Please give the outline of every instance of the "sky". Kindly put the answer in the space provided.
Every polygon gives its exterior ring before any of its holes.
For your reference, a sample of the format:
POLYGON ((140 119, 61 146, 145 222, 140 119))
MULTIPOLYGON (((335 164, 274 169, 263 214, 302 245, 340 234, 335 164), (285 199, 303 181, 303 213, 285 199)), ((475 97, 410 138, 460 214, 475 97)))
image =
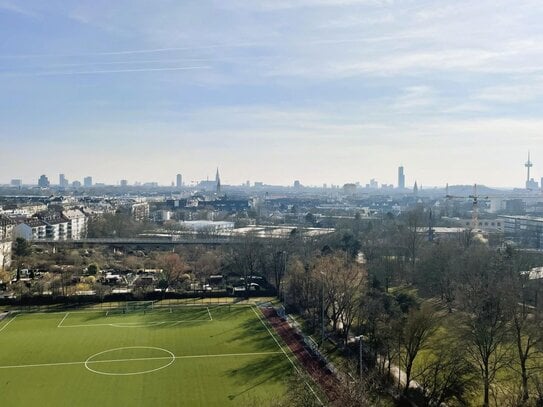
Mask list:
POLYGON ((523 187, 526 175, 524 164, 529 149, 534 163, 532 174, 538 180, 543 174, 543 2, 539 0, 155 0, 0 0, 0 183, 21 177, 25 183, 34 183, 43 172, 56 184, 61 172, 71 181, 91 174, 96 182, 117 183, 122 180, 170 184, 180 172, 187 183, 213 176, 219 166, 223 184, 239 184, 248 180, 288 186, 296 179, 307 185, 366 183, 373 177, 382 183, 397 183, 397 166, 404 165, 407 185, 482 184, 499 187, 523 187))

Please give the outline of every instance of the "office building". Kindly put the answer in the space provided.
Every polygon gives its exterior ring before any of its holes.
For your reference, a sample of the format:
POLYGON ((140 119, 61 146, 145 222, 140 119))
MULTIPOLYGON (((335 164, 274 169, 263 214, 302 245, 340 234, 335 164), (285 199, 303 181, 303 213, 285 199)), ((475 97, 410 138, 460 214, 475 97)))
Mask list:
POLYGON ((59 185, 61 188, 65 188, 69 186, 69 183, 65 176, 65 174, 60 174, 59 177, 59 185))
POLYGON ((50 185, 50 183, 47 176, 45 175, 41 175, 38 181, 38 186, 42 188, 48 188, 50 185))
POLYGON ((91 176, 84 177, 83 184, 85 188, 89 188, 93 186, 93 180, 91 176))
POLYGON ((177 174, 176 179, 176 186, 177 188, 181 188, 182 186, 182 174, 177 174))
POLYGON ((526 183, 526 189, 533 191, 535 191, 539 189, 539 185, 537 181, 536 181, 532 178, 530 178, 526 183))
POLYGON ((128 181, 126 180, 121 180, 120 182, 120 186, 123 187, 127 187, 128 185, 128 181))
POLYGON ((21 187, 22 185, 22 180, 20 179, 12 179, 10 183, 11 186, 14 187, 21 187))

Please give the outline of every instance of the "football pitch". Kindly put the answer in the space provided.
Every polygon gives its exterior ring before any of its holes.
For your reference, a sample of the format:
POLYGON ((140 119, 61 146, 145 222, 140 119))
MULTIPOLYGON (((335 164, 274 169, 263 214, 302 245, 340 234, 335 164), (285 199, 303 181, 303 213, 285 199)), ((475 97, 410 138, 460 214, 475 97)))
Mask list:
POLYGON ((294 368, 289 350, 269 328, 257 308, 245 306, 184 306, 130 311, 119 309, 111 311, 88 310, 47 313, 27 313, 13 314, 0 322, 0 404, 7 406, 172 406, 244 406, 265 405, 282 397, 286 390, 286 380, 294 368))

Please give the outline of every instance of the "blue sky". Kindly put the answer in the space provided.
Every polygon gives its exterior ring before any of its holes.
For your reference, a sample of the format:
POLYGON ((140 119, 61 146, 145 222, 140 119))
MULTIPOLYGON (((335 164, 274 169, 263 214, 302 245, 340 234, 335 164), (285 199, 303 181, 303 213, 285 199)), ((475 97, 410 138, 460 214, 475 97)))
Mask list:
POLYGON ((179 171, 187 182, 213 176, 218 164, 225 183, 240 183, 247 180, 290 185, 295 178, 306 184, 368 182, 371 177, 387 183, 396 183, 396 167, 403 163, 408 181, 432 185, 480 183, 495 186, 522 186, 525 175, 523 163, 530 148, 537 179, 543 175, 543 1, 343 0, 225 0, 168 1, 118 0, 70 1, 0 0, 0 141, 4 151, 0 165, 0 183, 16 177, 32 183, 44 172, 56 182, 61 171, 71 180, 91 174, 99 182, 133 181, 170 183, 179 171))

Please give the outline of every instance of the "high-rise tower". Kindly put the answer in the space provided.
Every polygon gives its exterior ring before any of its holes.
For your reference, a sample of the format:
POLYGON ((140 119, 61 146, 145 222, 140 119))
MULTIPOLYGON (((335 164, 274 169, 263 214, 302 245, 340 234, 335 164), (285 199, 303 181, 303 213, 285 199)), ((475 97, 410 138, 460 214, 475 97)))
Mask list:
POLYGON ((65 188, 68 187, 69 183, 70 182, 66 179, 65 174, 59 174, 59 185, 61 188, 65 188))
POLYGON ((404 167, 402 166, 401 165, 398 169, 398 188, 400 189, 404 189, 405 187, 405 180, 404 167))

